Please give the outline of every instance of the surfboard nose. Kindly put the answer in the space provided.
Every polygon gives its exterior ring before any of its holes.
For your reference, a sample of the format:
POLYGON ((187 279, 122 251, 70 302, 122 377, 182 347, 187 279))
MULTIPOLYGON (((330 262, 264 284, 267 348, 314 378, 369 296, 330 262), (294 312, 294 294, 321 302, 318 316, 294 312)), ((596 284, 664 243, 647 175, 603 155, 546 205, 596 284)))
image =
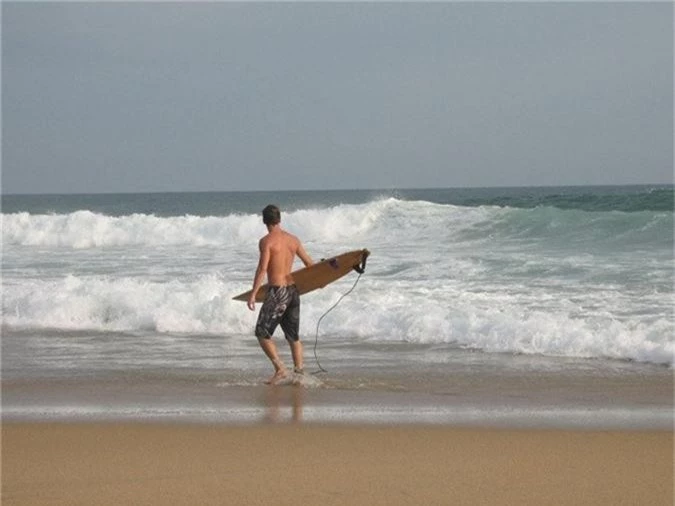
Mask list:
POLYGON ((363 249, 361 253, 361 260, 360 264, 353 265, 353 269, 360 274, 364 274, 367 260, 371 252, 367 249, 363 249))

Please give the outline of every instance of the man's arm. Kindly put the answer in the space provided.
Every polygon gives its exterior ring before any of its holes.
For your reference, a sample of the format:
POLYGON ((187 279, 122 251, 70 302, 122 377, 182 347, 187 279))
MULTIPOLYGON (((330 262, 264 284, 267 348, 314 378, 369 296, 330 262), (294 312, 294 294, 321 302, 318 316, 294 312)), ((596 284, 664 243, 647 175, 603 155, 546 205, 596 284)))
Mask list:
POLYGON ((308 255, 300 241, 298 241, 297 256, 299 257, 306 267, 308 267, 314 263, 309 255, 308 255))
POLYGON ((258 265, 254 277, 252 291, 247 304, 250 310, 255 311, 255 300, 257 293, 264 281, 270 258, 270 250, 263 238, 262 238, 259 243, 260 256, 258 265))

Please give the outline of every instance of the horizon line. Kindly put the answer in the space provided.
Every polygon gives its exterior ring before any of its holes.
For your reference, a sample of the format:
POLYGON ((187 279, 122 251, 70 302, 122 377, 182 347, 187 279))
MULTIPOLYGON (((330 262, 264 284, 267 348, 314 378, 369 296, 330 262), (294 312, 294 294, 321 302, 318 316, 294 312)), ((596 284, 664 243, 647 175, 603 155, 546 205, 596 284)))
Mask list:
POLYGON ((0 197, 29 196, 74 196, 117 195, 186 194, 246 193, 279 193, 302 192, 326 192, 367 191, 444 190, 485 189, 569 188, 593 188, 604 187, 608 188, 625 187, 647 187, 651 186, 664 187, 675 187, 675 181, 664 183, 633 183, 623 184, 619 183, 605 184, 596 183, 592 184, 556 184, 534 185, 504 185, 482 186, 404 187, 338 188, 326 189, 293 189, 231 190, 158 190, 130 191, 105 191, 62 193, 57 192, 49 193, 36 193, 22 192, 10 193, 0 192, 0 197))

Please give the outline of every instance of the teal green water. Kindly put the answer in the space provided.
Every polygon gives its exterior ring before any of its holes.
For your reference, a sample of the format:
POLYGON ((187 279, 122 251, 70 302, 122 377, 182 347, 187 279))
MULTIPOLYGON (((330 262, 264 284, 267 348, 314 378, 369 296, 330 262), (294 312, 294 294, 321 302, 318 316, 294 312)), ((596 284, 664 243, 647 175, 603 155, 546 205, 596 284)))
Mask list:
POLYGON ((311 207, 325 208, 341 204, 357 204, 390 197, 402 200, 421 200, 435 203, 462 206, 502 206, 518 208, 548 207, 589 211, 619 211, 628 212, 651 211, 673 211, 675 203, 673 186, 647 185, 643 186, 614 186, 511 188, 410 189, 256 192, 161 193, 139 194, 45 195, 3 195, 2 208, 4 213, 28 212, 33 214, 46 213, 67 213, 84 209, 113 216, 119 216, 137 213, 154 214, 158 216, 179 216, 185 214, 200 216, 225 216, 232 213, 257 213, 266 203, 275 202, 287 211, 311 207))

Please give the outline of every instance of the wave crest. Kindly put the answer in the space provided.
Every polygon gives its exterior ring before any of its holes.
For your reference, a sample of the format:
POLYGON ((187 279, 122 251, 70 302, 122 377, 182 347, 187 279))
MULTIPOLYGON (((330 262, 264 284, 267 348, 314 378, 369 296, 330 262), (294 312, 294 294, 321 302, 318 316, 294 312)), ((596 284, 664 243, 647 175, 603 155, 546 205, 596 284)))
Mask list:
MULTIPOLYGON (((350 243, 356 240, 390 243, 392 234, 402 234, 401 243, 439 239, 451 241, 502 240, 554 241, 560 244, 596 244, 609 241, 613 244, 650 244, 665 246, 673 243, 673 213, 644 211, 632 213, 565 210, 549 207, 527 209, 490 206, 467 207, 418 201, 408 201, 390 197, 363 204, 343 204, 323 209, 303 209, 283 214, 283 227, 305 240, 320 243, 350 243)), ((226 216, 200 216, 158 217, 154 215, 138 214, 114 217, 83 210, 67 214, 35 215, 23 212, 3 215, 3 244, 8 245, 33 246, 84 249, 135 246, 228 246, 246 244, 265 233, 260 217, 252 214, 233 214, 226 216)))

